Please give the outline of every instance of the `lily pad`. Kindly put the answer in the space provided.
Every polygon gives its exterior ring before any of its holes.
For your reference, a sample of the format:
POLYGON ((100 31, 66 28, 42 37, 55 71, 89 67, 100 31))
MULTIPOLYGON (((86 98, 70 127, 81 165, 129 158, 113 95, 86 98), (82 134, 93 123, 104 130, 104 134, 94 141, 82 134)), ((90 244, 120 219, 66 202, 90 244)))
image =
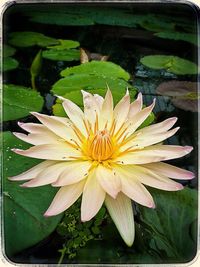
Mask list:
MULTIPOLYGON (((165 259, 163 258, 162 263, 166 262, 187 262, 193 259, 196 253, 196 248, 197 244, 193 239, 190 232, 190 228, 193 223, 197 218, 197 191, 189 188, 185 188, 184 190, 176 192, 170 192, 160 191, 155 189, 151 189, 152 194, 154 198, 156 205, 156 209, 153 210, 145 207, 140 206, 139 208, 141 215, 141 219, 144 224, 149 231, 152 238, 150 245, 151 245, 151 249, 166 253, 165 254, 165 259)), ((196 233, 197 235, 197 228, 196 233)))
POLYGON ((39 93, 31 89, 25 87, 14 85, 8 84, 10 85, 4 85, 3 88, 3 120, 6 121, 13 120, 25 117, 25 116, 29 115, 29 112, 34 111, 40 111, 42 108, 44 102, 42 97, 41 97, 39 93))
POLYGON ((4 58, 3 59, 3 71, 9 71, 15 69, 19 66, 19 62, 15 59, 11 57, 6 57, 4 58))
POLYGON ((16 49, 8 45, 4 45, 3 48, 3 57, 10 57, 14 55, 16 51, 16 49))
POLYGON ((89 91, 87 90, 101 89, 105 89, 108 85, 111 90, 114 91, 123 91, 127 88, 136 92, 136 89, 131 86, 127 81, 120 79, 115 79, 111 77, 102 76, 98 75, 82 74, 77 74, 75 75, 71 75, 66 77, 59 80, 54 84, 52 88, 52 92, 57 95, 61 95, 62 96, 69 92, 83 89, 84 90, 89 91))
POLYGON ((28 47, 38 45, 36 46, 46 47, 51 45, 58 44, 59 42, 58 40, 44 35, 44 34, 36 32, 32 32, 26 31, 28 32, 12 32, 9 37, 9 44, 10 44, 17 47, 28 47))
POLYGON ((130 75, 123 69, 119 66, 111 62, 103 61, 92 61, 80 65, 78 66, 68 68, 62 71, 61 72, 61 76, 68 76, 74 74, 89 74, 105 76, 115 78, 121 78, 127 81, 128 80, 130 79, 130 75))
POLYGON ((166 39, 170 39, 183 41, 191 43, 195 45, 197 45, 197 35, 189 33, 178 32, 162 31, 164 32, 159 32, 154 34, 155 36, 166 39))
POLYGON ((80 43, 76 41, 70 40, 65 40, 59 39, 58 42, 59 40, 60 44, 52 46, 48 46, 47 48, 49 49, 64 50, 69 49, 76 48, 80 46, 80 43))
POLYGON ((80 60, 80 51, 78 50, 72 49, 58 50, 54 49, 51 49, 43 51, 42 55, 44 59, 45 58, 50 60, 61 61, 76 61, 80 60))
POLYGON ((178 75, 195 74, 199 73, 198 72, 198 66, 194 63, 190 61, 179 57, 167 55, 150 55, 142 58, 140 60, 141 63, 146 66, 153 69, 164 69, 169 72, 171 72, 178 75))
POLYGON ((15 148, 27 149, 29 146, 15 137, 9 132, 2 133, 3 143, 3 193, 4 227, 5 252, 8 257, 12 257, 14 254, 34 245, 48 236, 54 230, 61 218, 61 215, 49 218, 45 218, 43 215, 50 203, 56 192, 56 189, 49 186, 45 186, 38 188, 23 188, 19 186, 20 182, 12 182, 8 180, 8 177, 16 175, 26 170, 39 163, 41 161, 20 156, 12 152, 10 149, 15 148))

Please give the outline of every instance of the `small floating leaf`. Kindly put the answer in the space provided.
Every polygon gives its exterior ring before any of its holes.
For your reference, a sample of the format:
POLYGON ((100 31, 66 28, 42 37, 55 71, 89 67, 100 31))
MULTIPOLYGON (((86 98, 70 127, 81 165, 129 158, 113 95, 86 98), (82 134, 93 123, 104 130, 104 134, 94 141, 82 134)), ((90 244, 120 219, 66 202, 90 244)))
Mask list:
POLYGON ((9 71, 17 68, 19 64, 19 62, 15 59, 11 57, 6 57, 4 58, 3 59, 3 71, 9 71))
POLYGON ((92 61, 79 65, 80 66, 71 67, 66 69, 61 72, 61 76, 68 76, 72 74, 92 74, 100 76, 105 76, 115 78, 121 78, 127 81, 128 80, 130 79, 130 75, 124 69, 117 65, 111 62, 103 61, 92 61))
POLYGON ((57 44, 59 43, 58 40, 44 35, 44 34, 36 32, 32 32, 26 31, 28 32, 12 32, 9 37, 9 44, 10 44, 17 47, 28 47, 37 45, 43 47, 45 47, 51 45, 57 44))
POLYGON ((177 32, 173 32, 167 31, 169 32, 165 31, 167 32, 160 32, 153 34, 156 36, 161 38, 168 39, 178 40, 185 41, 191 43, 195 45, 197 45, 197 35, 189 33, 177 32))
POLYGON ((35 91, 28 88, 16 85, 12 85, 11 84, 7 85, 3 85, 3 120, 6 121, 13 120, 25 117, 25 116, 29 115, 29 112, 34 111, 39 111, 42 109, 43 103, 43 99, 38 92, 35 91))
POLYGON ((52 46, 48 46, 47 48, 49 49, 64 50, 69 49, 76 48, 80 46, 80 43, 76 41, 70 40, 65 40, 59 39, 58 42, 59 40, 60 44, 52 46))
POLYGON ((8 45, 3 45, 3 57, 9 57, 14 55, 16 51, 16 49, 8 45))
POLYGON ((140 59, 140 62, 144 65, 150 68, 155 69, 164 69, 169 72, 171 72, 178 75, 195 74, 199 73, 198 72, 198 66, 194 63, 190 61, 179 57, 167 55, 149 55, 151 56, 146 56, 140 59))
POLYGON ((58 50, 54 49, 51 49, 43 51, 42 55, 44 59, 45 58, 50 60, 61 61, 76 61, 80 60, 80 51, 75 49, 58 50))

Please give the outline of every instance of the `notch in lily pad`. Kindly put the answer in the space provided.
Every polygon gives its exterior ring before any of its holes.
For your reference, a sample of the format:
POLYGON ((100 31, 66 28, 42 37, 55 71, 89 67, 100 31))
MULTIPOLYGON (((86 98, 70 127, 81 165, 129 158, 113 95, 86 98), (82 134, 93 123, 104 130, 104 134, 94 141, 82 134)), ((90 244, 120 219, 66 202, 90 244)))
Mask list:
POLYGON ((164 69, 169 72, 179 75, 193 75, 198 73, 198 66, 194 63, 190 61, 176 56, 168 55, 148 55, 150 56, 146 56, 140 59, 140 62, 144 65, 149 68, 156 69, 164 69))

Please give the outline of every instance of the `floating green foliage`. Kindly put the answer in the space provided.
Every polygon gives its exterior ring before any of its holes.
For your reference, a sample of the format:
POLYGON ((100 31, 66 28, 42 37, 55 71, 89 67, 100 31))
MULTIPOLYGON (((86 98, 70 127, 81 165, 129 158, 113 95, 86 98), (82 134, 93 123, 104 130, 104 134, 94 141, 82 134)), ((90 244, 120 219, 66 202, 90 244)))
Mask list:
POLYGON ((16 49, 8 45, 3 45, 3 57, 10 57, 14 55, 16 51, 16 49))
POLYGON ((195 45, 197 45, 197 35, 189 33, 178 32, 164 31, 163 32, 159 32, 154 34, 155 36, 166 39, 170 39, 183 41, 191 43, 195 45))
POLYGON ((3 71, 9 71, 15 69, 19 66, 19 62, 15 59, 11 57, 6 57, 4 58, 3 59, 3 71))
POLYGON ((164 55, 149 55, 151 56, 146 56, 140 59, 140 62, 144 65, 150 68, 155 69, 164 69, 169 72, 171 72, 178 75, 195 74, 199 73, 198 72, 198 66, 194 63, 190 61, 176 56, 164 55))
POLYGON ((19 156, 9 149, 14 148, 27 149, 29 146, 15 137, 9 132, 2 133, 3 147, 3 203, 4 229, 5 251, 6 255, 9 257, 16 253, 21 251, 24 249, 34 245, 48 236, 54 230, 61 218, 60 215, 49 218, 45 218, 43 215, 50 203, 53 197, 56 192, 55 188, 48 186, 37 188, 23 188, 19 186, 19 182, 12 182, 8 180, 8 177, 16 175, 30 168, 41 161, 19 156))
POLYGON ((151 15, 144 16, 144 18, 139 21, 139 25, 143 28, 150 31, 157 32, 165 30, 174 30, 175 26, 175 23, 164 19, 160 16, 155 16, 157 15, 149 14, 151 15))
POLYGON ((64 50, 75 48, 79 47, 80 45, 80 43, 76 41, 70 40, 66 40, 58 39, 58 40, 60 44, 46 47, 49 49, 64 50))
POLYGON ((52 9, 40 11, 35 10, 27 13, 31 17, 31 21, 48 24, 65 25, 75 25, 79 26, 86 25, 103 24, 114 25, 118 25, 130 27, 136 27, 137 18, 129 11, 125 9, 114 8, 106 7, 96 7, 82 6, 70 7, 70 6, 66 9, 61 9, 57 8, 57 10, 52 10, 52 9))
POLYGON ((34 91, 29 88, 24 87, 16 85, 12 85, 10 84, 8 85, 4 85, 3 88, 3 119, 4 121, 13 120, 25 117, 25 116, 29 115, 29 112, 34 111, 40 111, 42 108, 44 102, 43 99, 38 92, 34 91))
POLYGON ((57 230, 58 234, 62 236, 65 241, 63 248, 58 251, 62 254, 59 261, 59 264, 63 262, 64 257, 67 256, 68 259, 72 259, 76 257, 78 250, 86 245, 88 241, 95 239, 101 239, 102 224, 106 221, 107 217, 106 210, 104 207, 101 208, 93 220, 86 222, 81 222, 80 217, 80 199, 74 204, 66 211, 61 223, 58 225, 57 230))
POLYGON ((75 49, 68 49, 62 50, 51 49, 43 51, 42 56, 47 59, 57 61, 79 61, 80 59, 80 51, 75 49))
POLYGON ((61 76, 68 76, 74 74, 90 74, 94 75, 110 77, 115 78, 121 78, 127 81, 131 78, 130 77, 129 73, 128 73, 118 65, 111 62, 103 61, 92 61, 80 65, 78 66, 68 68, 62 71, 61 72, 61 76))
POLYGON ((57 95, 61 95, 62 96, 69 92, 73 91, 82 90, 82 89, 88 91, 96 89, 105 89, 108 85, 111 90, 113 91, 115 90, 121 92, 125 92, 126 88, 136 92, 136 91, 127 81, 120 79, 115 79, 111 77, 102 76, 98 75, 82 74, 77 74, 75 75, 71 75, 66 77, 59 80, 54 84, 52 88, 52 92, 57 95))
MULTIPOLYGON (((139 209, 141 213, 141 219, 145 226, 148 230, 151 236, 150 248, 153 250, 157 250, 160 254, 166 256, 165 262, 187 262, 193 259, 196 254, 196 236, 194 241, 191 232, 191 227, 194 221, 197 220, 197 191, 186 187, 184 190, 176 192, 165 192, 154 189, 155 190, 151 190, 153 196, 156 204, 156 209, 153 210, 140 206, 139 209)), ((194 236, 197 234, 197 228, 196 228, 194 236)))
POLYGON ((56 39, 46 36, 43 34, 42 33, 25 31, 26 32, 12 32, 9 37, 9 44, 10 44, 17 47, 27 47, 34 46, 36 45, 41 47, 45 47, 56 44, 59 44, 59 41, 56 39))

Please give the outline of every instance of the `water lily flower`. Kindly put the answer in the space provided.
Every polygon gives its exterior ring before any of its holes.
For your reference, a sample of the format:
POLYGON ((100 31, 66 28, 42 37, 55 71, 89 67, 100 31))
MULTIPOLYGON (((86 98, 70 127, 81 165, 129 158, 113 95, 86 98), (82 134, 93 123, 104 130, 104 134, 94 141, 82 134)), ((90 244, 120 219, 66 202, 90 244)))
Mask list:
POLYGON ((13 133, 20 139, 33 145, 28 150, 13 149, 14 152, 23 156, 44 159, 43 162, 23 173, 9 179, 15 181, 30 180, 20 186, 25 187, 35 187, 50 184, 56 187, 60 187, 51 204, 44 215, 49 216, 57 215, 71 206, 82 194, 81 209, 81 218, 83 222, 91 220, 97 213, 104 203, 125 243, 130 247, 133 243, 135 233, 133 211, 131 200, 150 208, 155 208, 154 200, 144 185, 170 191, 180 190, 184 186, 169 178, 178 179, 192 179, 194 176, 192 172, 168 164, 160 161, 178 158, 190 153, 193 148, 189 146, 163 145, 161 142, 175 134, 179 128, 170 129, 178 119, 174 117, 138 130, 138 128, 154 109, 155 101, 149 106, 143 108, 142 94, 140 93, 135 101, 130 104, 130 96, 128 91, 114 108, 112 92, 108 88, 105 98, 82 91, 84 106, 84 111, 68 99, 62 98, 63 106, 68 118, 46 115, 34 112, 31 113, 42 123, 19 123, 20 127, 28 132, 28 135, 21 133, 13 133))

